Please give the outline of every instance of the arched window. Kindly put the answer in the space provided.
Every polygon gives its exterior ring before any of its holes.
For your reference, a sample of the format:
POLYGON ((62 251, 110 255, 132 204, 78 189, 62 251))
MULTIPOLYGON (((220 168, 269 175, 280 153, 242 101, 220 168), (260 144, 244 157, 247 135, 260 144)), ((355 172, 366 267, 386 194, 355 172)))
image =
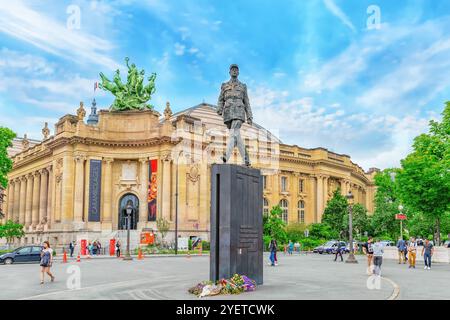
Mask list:
POLYGON ((282 210, 282 218, 283 220, 287 225, 288 221, 288 201, 285 199, 284 199, 280 201, 280 206, 282 210))
POLYGON ((267 199, 265 197, 263 200, 263 215, 266 217, 270 216, 269 215, 269 203, 267 199))
POLYGON ((298 203, 298 222, 303 223, 305 223, 305 202, 302 200, 301 199, 298 203))

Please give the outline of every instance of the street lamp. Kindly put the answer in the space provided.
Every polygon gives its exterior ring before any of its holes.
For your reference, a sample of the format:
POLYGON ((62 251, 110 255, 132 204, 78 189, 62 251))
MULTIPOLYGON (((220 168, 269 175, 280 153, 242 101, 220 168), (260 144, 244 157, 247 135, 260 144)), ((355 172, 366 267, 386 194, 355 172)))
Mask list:
POLYGON ((346 263, 351 263, 355 264, 358 263, 354 255, 353 240, 353 227, 352 222, 353 224, 352 217, 352 209, 353 201, 354 197, 350 190, 346 197, 349 203, 348 209, 349 213, 349 233, 350 251, 349 255, 346 261, 346 263))
POLYGON ((130 238, 131 220, 131 216, 133 212, 134 209, 131 200, 129 200, 125 209, 125 211, 127 218, 127 247, 125 257, 122 259, 128 261, 133 260, 133 259, 130 254, 130 238))
MULTIPOLYGON (((400 236, 403 241, 403 222, 402 224, 403 220, 401 218, 400 221, 400 236)), ((400 213, 401 216, 403 214, 403 210, 404 208, 401 204, 400 206, 399 204, 398 209, 400 213)))

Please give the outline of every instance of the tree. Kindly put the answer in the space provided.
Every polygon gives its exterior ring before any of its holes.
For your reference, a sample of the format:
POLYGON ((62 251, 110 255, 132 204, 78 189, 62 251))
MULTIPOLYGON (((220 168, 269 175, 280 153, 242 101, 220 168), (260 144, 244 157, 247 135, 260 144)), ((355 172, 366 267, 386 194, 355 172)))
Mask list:
MULTIPOLYGON (((400 223, 395 218, 395 216, 398 212, 398 208, 401 203, 400 202, 397 179, 393 179, 398 173, 399 169, 386 169, 377 173, 374 178, 377 189, 374 201, 375 207, 374 214, 371 219, 371 229, 374 236, 387 236, 390 238, 394 239, 398 237, 400 233, 400 223)), ((408 213, 407 208, 406 207, 404 213, 408 213)))
POLYGON ((263 233, 266 238, 270 237, 270 238, 275 240, 280 243, 287 243, 286 223, 282 220, 281 216, 282 214, 282 210, 280 206, 274 206, 271 210, 269 215, 264 221, 263 233))
POLYGON ((7 149, 12 146, 12 140, 17 136, 14 132, 9 129, 4 127, 0 127, 0 187, 6 188, 8 183, 7 174, 11 171, 12 167, 12 160, 8 156, 7 149))
POLYGON ((160 217, 156 219, 156 223, 157 229, 160 233, 161 235, 161 241, 164 246, 165 238, 170 228, 170 224, 165 218, 161 217, 160 217))
MULTIPOLYGON (((369 232, 370 224, 370 222, 367 213, 367 209, 362 205, 358 203, 358 204, 353 205, 352 210, 352 218, 353 234, 355 235, 359 235, 360 238, 365 231, 369 232)), ((344 218, 344 221, 346 221, 347 229, 348 231, 348 224, 349 220, 348 217, 348 213, 345 220, 344 218)))
POLYGON ((4 238, 6 239, 8 244, 11 244, 16 238, 18 239, 22 238, 25 234, 23 230, 23 226, 22 224, 14 223, 13 221, 9 220, 4 224, 0 225, 0 238, 4 238))
POLYGON ((332 229, 338 232, 340 237, 342 237, 348 233, 348 222, 346 222, 346 218, 348 221, 348 203, 346 198, 341 194, 341 190, 337 189, 334 193, 332 198, 328 201, 322 219, 322 223, 328 224, 332 229))
POLYGON ((339 233, 335 230, 331 228, 332 227, 325 223, 316 223, 308 226, 309 234, 309 238, 324 240, 327 240, 336 239, 339 237, 339 233))
POLYGON ((413 152, 400 162, 402 167, 397 176, 399 191, 404 202, 411 210, 423 214, 426 218, 434 221, 434 233, 435 243, 440 244, 441 222, 446 216, 450 210, 450 102, 447 102, 444 110, 442 122, 430 121, 429 127, 429 133, 420 135, 414 139, 413 148, 413 152))

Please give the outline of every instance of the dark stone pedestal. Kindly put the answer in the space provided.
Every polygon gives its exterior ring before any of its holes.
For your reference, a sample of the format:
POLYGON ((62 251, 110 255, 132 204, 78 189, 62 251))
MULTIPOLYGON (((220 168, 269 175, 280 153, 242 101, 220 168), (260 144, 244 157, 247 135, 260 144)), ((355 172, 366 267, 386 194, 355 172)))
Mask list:
POLYGON ((225 164, 214 164, 211 170, 211 242, 210 265, 210 280, 215 281, 224 278, 231 278, 235 273, 245 275, 254 280, 261 286, 263 282, 263 183, 262 176, 259 170, 237 165, 225 164))

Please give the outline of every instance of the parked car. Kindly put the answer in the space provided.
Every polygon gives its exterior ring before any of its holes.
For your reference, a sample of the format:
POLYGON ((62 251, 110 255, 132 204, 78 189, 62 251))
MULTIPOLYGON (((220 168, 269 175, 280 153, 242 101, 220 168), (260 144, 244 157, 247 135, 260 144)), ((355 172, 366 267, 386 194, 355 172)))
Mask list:
POLYGON ((445 241, 443 246, 446 248, 450 248, 450 240, 447 240, 445 241))
POLYGON ((382 246, 389 247, 395 247, 396 245, 393 241, 385 240, 381 240, 383 241, 379 241, 384 245, 382 246))
MULTIPOLYGON (((323 245, 315 248, 314 247, 313 252, 321 254, 326 253, 328 254, 335 253, 338 245, 339 241, 338 241, 333 240, 329 241, 323 245)), ((349 249, 347 243, 343 241, 340 241, 341 245, 341 249, 343 253, 348 253, 349 251, 349 249)))
POLYGON ((18 248, 11 252, 4 254, 0 256, 0 263, 6 264, 21 263, 39 263, 41 258, 40 254, 43 248, 40 246, 24 246, 18 248))

